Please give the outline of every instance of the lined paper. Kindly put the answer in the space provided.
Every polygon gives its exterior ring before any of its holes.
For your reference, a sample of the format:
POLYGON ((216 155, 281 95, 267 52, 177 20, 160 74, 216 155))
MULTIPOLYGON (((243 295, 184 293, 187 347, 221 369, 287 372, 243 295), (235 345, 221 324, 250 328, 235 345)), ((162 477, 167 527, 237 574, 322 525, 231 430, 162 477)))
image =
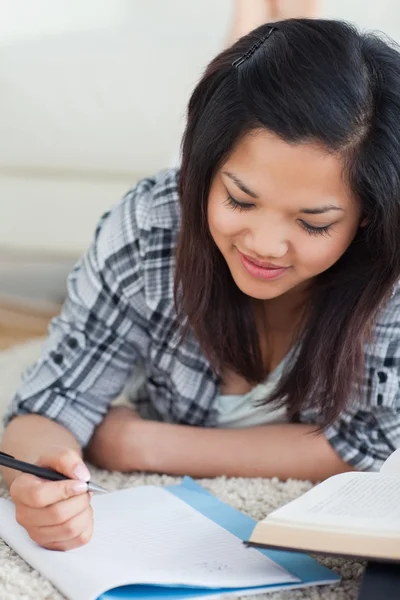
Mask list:
POLYGON ((300 582, 297 578, 256 550, 245 547, 239 539, 166 490, 153 486, 144 486, 93 497, 95 528, 93 538, 86 546, 63 553, 46 550, 36 545, 15 520, 14 504, 7 500, 0 500, 0 536, 29 563, 44 575, 70 600, 93 600, 106 591, 122 585, 135 584, 144 584, 217 588, 238 588, 300 582))

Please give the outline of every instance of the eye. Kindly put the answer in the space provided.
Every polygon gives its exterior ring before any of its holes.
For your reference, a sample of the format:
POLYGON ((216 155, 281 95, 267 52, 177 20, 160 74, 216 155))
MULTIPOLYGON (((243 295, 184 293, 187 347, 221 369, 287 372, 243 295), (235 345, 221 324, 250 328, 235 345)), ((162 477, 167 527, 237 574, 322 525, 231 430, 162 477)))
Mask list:
POLYGON ((255 206, 253 205, 255 204, 248 203, 244 203, 240 202, 235 199, 229 194, 228 195, 228 196, 224 203, 224 204, 228 206, 234 210, 239 210, 240 212, 248 210, 255 206))
POLYGON ((303 221, 300 221, 303 228, 311 235, 322 235, 324 236, 329 235, 332 225, 328 225, 323 227, 314 227, 303 221))

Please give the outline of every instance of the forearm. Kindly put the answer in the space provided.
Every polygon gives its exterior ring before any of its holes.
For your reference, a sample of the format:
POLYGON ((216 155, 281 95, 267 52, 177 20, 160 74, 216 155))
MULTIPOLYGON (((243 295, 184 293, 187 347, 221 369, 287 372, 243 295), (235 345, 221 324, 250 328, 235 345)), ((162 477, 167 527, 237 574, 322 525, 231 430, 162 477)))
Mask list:
MULTIPOLYGON (((14 456, 21 460, 32 462, 36 461, 41 455, 46 453, 51 448, 55 446, 69 448, 81 453, 79 445, 76 439, 67 429, 55 422, 47 418, 37 415, 30 414, 17 417, 10 422, 4 433, 1 445, 1 450, 6 453, 14 456)), ((19 472, 6 468, 0 468, 0 472, 9 487, 19 472)))
POLYGON ((351 466, 344 462, 334 451, 322 434, 314 435, 315 426, 300 424, 278 424, 242 429, 216 429, 184 426, 153 422, 142 422, 141 445, 142 469, 176 475, 187 474, 196 477, 214 477, 219 475, 249 477, 277 477, 283 480, 294 478, 318 481, 340 472, 352 470, 351 466))

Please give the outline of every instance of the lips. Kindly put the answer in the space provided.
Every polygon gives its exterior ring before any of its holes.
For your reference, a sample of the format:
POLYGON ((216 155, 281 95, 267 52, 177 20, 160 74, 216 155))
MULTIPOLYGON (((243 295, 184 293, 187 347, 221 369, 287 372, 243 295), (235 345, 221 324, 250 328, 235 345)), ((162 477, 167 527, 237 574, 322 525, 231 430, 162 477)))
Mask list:
POLYGON ((280 267, 271 263, 263 262, 248 256, 242 253, 238 250, 239 255, 242 265, 248 274, 258 279, 267 280, 271 280, 276 279, 282 276, 287 271, 289 267, 280 267))
POLYGON ((271 263, 260 261, 254 258, 244 254, 239 251, 242 256, 248 261, 259 267, 267 269, 286 269, 287 267, 276 265, 275 265, 271 263))

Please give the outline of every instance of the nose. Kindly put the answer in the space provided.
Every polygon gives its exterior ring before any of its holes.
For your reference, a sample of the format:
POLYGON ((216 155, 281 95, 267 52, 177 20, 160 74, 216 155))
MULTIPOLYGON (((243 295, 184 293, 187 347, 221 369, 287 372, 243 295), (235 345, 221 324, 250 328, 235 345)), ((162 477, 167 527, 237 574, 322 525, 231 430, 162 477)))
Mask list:
POLYGON ((286 235, 287 231, 282 225, 271 221, 268 223, 262 222, 253 225, 253 227, 247 231, 245 240, 246 248, 254 257, 261 260, 278 259, 285 257, 288 251, 289 243, 286 235))

